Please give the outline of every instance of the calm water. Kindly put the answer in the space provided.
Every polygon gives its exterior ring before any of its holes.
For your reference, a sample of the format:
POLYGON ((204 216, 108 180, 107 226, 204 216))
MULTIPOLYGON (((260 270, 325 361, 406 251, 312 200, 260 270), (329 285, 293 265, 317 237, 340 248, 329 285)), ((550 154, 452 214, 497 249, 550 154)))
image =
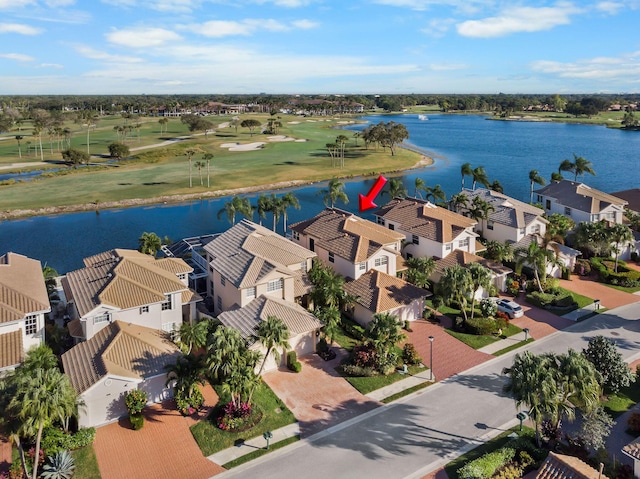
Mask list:
MULTIPOLYGON (((594 187, 608 192, 640 186, 638 179, 640 142, 640 134, 584 125, 489 121, 480 116, 430 115, 428 121, 420 121, 416 115, 391 117, 366 117, 372 122, 392 120, 405 123, 410 133, 410 143, 434 154, 437 160, 433 166, 409 172, 402 177, 411 195, 415 178, 419 176, 432 186, 439 183, 449 196, 460 189, 460 165, 468 161, 474 166, 484 166, 491 180, 499 180, 509 195, 528 202, 528 170, 537 169, 547 180, 563 159, 570 158, 575 153, 592 161, 597 176, 586 175, 585 182, 594 187)), ((175 205, 163 205, 101 211, 99 215, 93 212, 78 213, 0 222, 0 252, 13 251, 39 259, 63 273, 81 267, 83 258, 114 247, 137 248, 137 239, 143 231, 153 231, 162 237, 166 235, 173 239, 222 231, 230 226, 226 219, 217 220, 217 215, 227 197, 175 205)), ((289 222, 301 220, 315 214, 324 207, 317 191, 327 186, 324 182, 293 190, 302 204, 302 209, 289 211, 289 222)), ((345 190, 351 202, 343 208, 357 212, 357 193, 366 193, 373 183, 374 178, 347 182, 345 190)), ((272 221, 269 217, 264 225, 271 227, 272 221)), ((277 230, 282 232, 282 223, 277 230)), ((255 201, 256 194, 250 196, 255 201)), ((385 201, 385 196, 377 204, 385 201)))

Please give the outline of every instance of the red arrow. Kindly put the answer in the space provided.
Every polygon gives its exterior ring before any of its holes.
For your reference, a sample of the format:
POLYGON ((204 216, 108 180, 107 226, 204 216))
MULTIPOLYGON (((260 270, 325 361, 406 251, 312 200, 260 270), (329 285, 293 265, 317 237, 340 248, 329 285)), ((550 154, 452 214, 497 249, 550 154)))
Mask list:
POLYGON ((377 207, 377 206, 373 201, 380 192, 386 183, 387 179, 381 175, 380 175, 366 196, 359 194, 359 207, 360 213, 370 209, 377 207))

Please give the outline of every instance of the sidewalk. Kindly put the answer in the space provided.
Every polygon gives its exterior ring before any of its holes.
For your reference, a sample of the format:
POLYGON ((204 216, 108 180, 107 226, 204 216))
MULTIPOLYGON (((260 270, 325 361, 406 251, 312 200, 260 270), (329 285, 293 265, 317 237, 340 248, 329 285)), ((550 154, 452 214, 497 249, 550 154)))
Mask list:
POLYGON ((366 396, 377 401, 381 401, 386 398, 423 383, 428 382, 435 382, 436 380, 435 376, 431 378, 429 370, 427 368, 414 376, 407 374, 408 377, 399 381, 366 394, 366 396))
POLYGON ((599 310, 602 306, 601 304, 592 303, 582 308, 577 309, 566 314, 562 315, 562 317, 573 321, 578 321, 583 317, 592 315, 595 311, 599 310))
MULTIPOLYGON (((525 340, 525 335, 524 331, 521 332, 496 342, 490 344, 482 348, 478 349, 478 351, 488 354, 492 355, 497 352, 501 350, 519 343, 525 340)), ((532 337, 529 333, 526 338, 531 339, 532 337)))

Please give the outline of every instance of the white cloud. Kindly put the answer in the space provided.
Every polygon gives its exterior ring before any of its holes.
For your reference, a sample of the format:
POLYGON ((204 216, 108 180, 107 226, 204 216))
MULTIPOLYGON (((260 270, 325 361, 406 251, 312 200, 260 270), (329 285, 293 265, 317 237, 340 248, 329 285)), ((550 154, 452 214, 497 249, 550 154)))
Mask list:
POLYGON ((616 57, 598 57, 566 63, 561 62, 544 60, 533 62, 531 68, 535 71, 562 78, 585 79, 610 82, 614 80, 618 82, 637 83, 640 76, 640 64, 637 60, 638 52, 634 52, 616 57))
POLYGON ((293 21, 289 24, 284 23, 274 19, 244 19, 239 21, 219 20, 212 20, 200 24, 180 25, 178 28, 183 31, 187 31, 196 33, 206 37, 215 38, 220 38, 228 36, 249 35, 257 31, 262 30, 273 32, 283 32, 295 29, 308 29, 316 27, 316 23, 305 19, 293 21))
POLYGON ((467 65, 460 63, 450 63, 444 62, 446 63, 437 63, 431 64, 427 67, 433 71, 448 71, 461 70, 469 68, 467 65))
POLYGON ((29 55, 16 53, 8 53, 4 54, 0 53, 0 58, 4 58, 17 61, 20 62, 27 62, 34 61, 35 59, 29 55))
POLYGON ((451 27, 455 23, 455 19, 449 18, 444 19, 433 19, 428 22, 428 27, 421 29, 421 32, 436 38, 442 37, 451 27))
POLYGON ((532 32, 548 30, 560 25, 570 24, 570 16, 581 11, 569 4, 562 3, 552 7, 518 7, 505 9, 500 15, 479 20, 468 20, 457 25, 458 34, 468 37, 487 38, 498 37, 520 32, 532 32))
POLYGON ((63 65, 52 63, 42 63, 37 66, 40 68, 47 68, 58 69, 62 69, 64 68, 63 65))
POLYGON ((16 9, 36 4, 36 0, 0 0, 0 9, 16 9))
POLYGON ((115 55, 104 52, 87 46, 81 45, 74 45, 74 49, 79 53, 85 57, 91 59, 103 61, 111 63, 138 63, 142 62, 142 59, 136 57, 132 57, 119 55, 115 55))
POLYGON ((255 3, 261 4, 268 3, 274 3, 272 4, 279 7, 292 8, 297 8, 307 6, 314 2, 312 0, 255 0, 254 4, 255 3))
POLYGON ((134 7, 141 8, 146 8, 162 12, 177 13, 190 13, 202 3, 202 0, 158 0, 152 1, 142 0, 100 0, 104 3, 114 7, 123 7, 130 8, 134 7))
POLYGON ((53 8, 66 7, 72 5, 73 5, 77 2, 74 0, 46 0, 45 3, 48 7, 53 8))
POLYGON ((487 7, 492 7, 495 3, 491 0, 373 0, 375 3, 394 7, 407 8, 419 11, 425 11, 433 7, 437 7, 442 6, 447 7, 451 7, 462 13, 471 14, 476 13, 487 7))
POLYGON ((131 48, 141 48, 156 47, 171 42, 179 40, 183 37, 172 31, 160 28, 150 28, 144 27, 138 28, 116 30, 106 34, 106 38, 110 43, 131 48))
POLYGON ((295 28, 302 29, 311 29, 315 28, 319 26, 319 23, 310 20, 304 19, 300 19, 302 20, 297 20, 292 22, 292 24, 295 28))
POLYGON ((0 23, 0 33, 16 33, 24 35, 36 35, 42 32, 42 30, 31 26, 22 24, 0 23))
POLYGON ((615 15, 621 10, 625 8, 624 4, 620 2, 607 1, 603 1, 596 4, 595 8, 600 11, 607 13, 611 15, 615 15))

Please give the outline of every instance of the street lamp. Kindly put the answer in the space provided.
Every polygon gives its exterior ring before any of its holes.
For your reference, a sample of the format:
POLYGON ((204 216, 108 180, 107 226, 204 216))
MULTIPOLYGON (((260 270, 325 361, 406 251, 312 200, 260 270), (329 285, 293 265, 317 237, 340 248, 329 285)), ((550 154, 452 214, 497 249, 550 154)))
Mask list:
POLYGON ((433 346, 434 336, 429 336, 430 346, 430 381, 433 381, 433 346))

